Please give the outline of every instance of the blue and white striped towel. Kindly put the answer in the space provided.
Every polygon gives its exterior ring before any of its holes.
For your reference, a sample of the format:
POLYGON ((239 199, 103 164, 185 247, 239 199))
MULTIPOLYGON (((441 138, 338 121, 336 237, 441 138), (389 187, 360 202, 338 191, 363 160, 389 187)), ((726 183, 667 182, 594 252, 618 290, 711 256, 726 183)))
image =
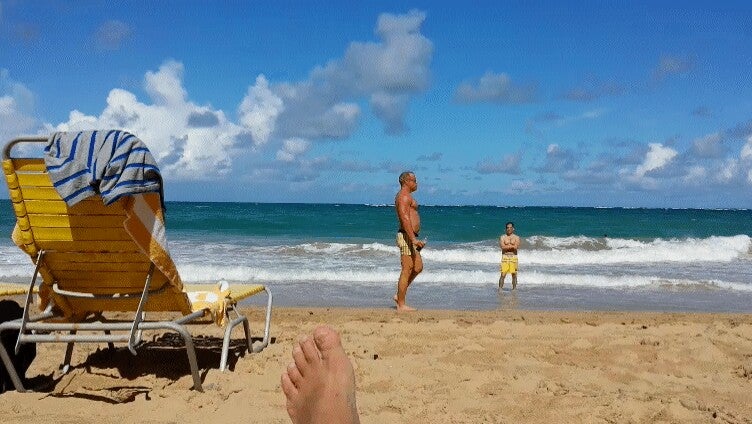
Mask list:
POLYGON ((105 204, 109 205, 123 196, 140 193, 159 192, 162 196, 162 178, 154 158, 144 143, 137 137, 127 132, 118 130, 105 130, 101 131, 58 132, 51 135, 45 150, 44 158, 47 169, 54 186, 67 205, 71 206, 84 199, 96 194, 100 194, 105 204))

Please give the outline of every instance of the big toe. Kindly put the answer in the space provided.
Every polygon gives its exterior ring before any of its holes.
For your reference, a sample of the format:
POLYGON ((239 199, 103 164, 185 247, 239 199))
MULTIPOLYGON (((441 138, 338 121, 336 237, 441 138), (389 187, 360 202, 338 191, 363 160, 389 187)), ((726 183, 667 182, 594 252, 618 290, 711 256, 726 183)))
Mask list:
POLYGON ((344 350, 342 346, 340 337, 336 330, 327 325, 321 325, 316 328, 313 333, 313 337, 316 345, 321 353, 321 357, 325 358, 334 354, 343 354, 344 350))

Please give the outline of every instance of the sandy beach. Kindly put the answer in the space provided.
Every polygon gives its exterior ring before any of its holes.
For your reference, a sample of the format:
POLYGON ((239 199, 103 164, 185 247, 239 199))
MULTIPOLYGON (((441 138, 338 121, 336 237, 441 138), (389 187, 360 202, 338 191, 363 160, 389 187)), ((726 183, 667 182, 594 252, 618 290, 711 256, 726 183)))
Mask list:
MULTIPOLYGON (((220 332, 214 324, 198 325, 193 332, 207 335, 197 341, 205 393, 193 391, 184 351, 169 346, 174 338, 151 334, 135 358, 122 349, 111 355, 103 345, 78 345, 74 352, 74 368, 67 376, 55 371, 65 352, 62 345, 40 345, 37 357, 27 374, 37 392, 0 394, 0 413, 5 423, 53 422, 63 423, 222 422, 289 423, 278 378, 291 359, 291 349, 299 335, 310 331, 319 323, 328 323, 339 330, 346 350, 354 362, 358 392, 358 407, 363 423, 419 423, 660 422, 693 423, 716 422, 741 423, 752 422, 752 316, 741 314, 694 314, 619 312, 447 311, 426 310, 402 315, 387 309, 276 308, 273 317, 273 343, 260 354, 248 354, 231 360, 231 372, 218 372, 220 332)), ((260 312, 250 311, 259 331, 260 312)))

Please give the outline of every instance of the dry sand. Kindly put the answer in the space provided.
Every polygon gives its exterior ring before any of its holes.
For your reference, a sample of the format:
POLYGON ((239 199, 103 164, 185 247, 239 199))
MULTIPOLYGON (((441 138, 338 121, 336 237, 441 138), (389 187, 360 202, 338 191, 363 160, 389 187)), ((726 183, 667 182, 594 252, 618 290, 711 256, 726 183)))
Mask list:
MULTIPOLYGON (((65 376, 55 371, 64 354, 64 345, 40 345, 37 357, 27 375, 39 392, 29 393, 8 392, 0 396, 0 421, 7 423, 53 422, 58 423, 288 423, 284 397, 279 386, 280 373, 291 360, 290 352, 299 335, 312 330, 318 323, 327 323, 338 329, 356 368, 358 407, 363 423, 660 423, 752 423, 752 315, 637 313, 633 312, 423 311, 399 315, 393 310, 281 308, 274 310, 272 333, 275 342, 260 354, 250 354, 231 360, 232 372, 218 372, 220 333, 213 324, 193 326, 193 332, 210 336, 199 341, 199 360, 205 393, 193 391, 184 350, 169 347, 174 338, 165 336, 141 348, 135 358, 122 349, 112 354, 102 346, 81 344, 74 349, 73 370, 65 376)), ((256 332, 262 315, 253 310, 256 332)))

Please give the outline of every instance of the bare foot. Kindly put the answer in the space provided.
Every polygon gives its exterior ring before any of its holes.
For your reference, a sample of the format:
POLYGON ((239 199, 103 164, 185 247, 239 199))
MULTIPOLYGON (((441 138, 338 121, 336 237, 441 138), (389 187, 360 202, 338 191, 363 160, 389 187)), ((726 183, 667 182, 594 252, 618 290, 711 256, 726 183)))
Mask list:
POLYGON ((399 305, 398 303, 397 308, 397 312, 405 312, 416 311, 416 309, 406 305, 399 305))
POLYGON ((338 333, 330 326, 318 326, 313 333, 313 337, 303 336, 293 350, 293 361, 281 376, 281 385, 287 399, 287 410, 293 424, 358 424, 359 420, 356 404, 354 371, 352 365, 343 348, 338 333))

